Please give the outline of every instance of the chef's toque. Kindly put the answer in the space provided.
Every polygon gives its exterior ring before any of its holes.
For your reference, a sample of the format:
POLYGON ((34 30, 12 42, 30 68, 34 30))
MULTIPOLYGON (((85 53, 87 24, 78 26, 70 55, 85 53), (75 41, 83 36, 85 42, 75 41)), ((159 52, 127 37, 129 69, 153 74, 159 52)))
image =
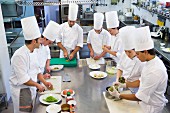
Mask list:
POLYGON ((72 21, 76 21, 77 17, 78 9, 78 5, 74 3, 70 3, 69 6, 69 8, 68 19, 72 21))
POLYGON ((96 30, 100 30, 102 28, 103 24, 104 17, 103 13, 94 13, 94 29, 96 30))
POLYGON ((115 28, 119 27, 119 22, 118 18, 117 11, 109 11, 111 12, 107 12, 105 13, 106 19, 107 29, 111 28, 115 28))
POLYGON ((135 51, 140 51, 149 50, 154 48, 154 44, 152 38, 151 40, 151 36, 149 26, 145 26, 147 27, 136 28, 136 32, 135 32, 137 36, 136 35, 135 42, 135 51))
POLYGON ((30 17, 29 17, 21 19, 21 23, 23 31, 23 33, 25 40, 31 40, 36 39, 40 37, 41 37, 41 35, 38 24, 37 25, 37 21, 35 17, 36 16, 32 16, 30 17))
POLYGON ((124 45, 124 50, 130 50, 135 49, 135 39, 136 35, 135 32, 136 28, 133 26, 127 26, 123 27, 120 29, 119 30, 120 37, 122 41, 123 47, 124 45))
POLYGON ((59 34, 60 29, 60 25, 57 23, 53 21, 50 21, 45 29, 43 33, 43 37, 44 36, 49 40, 54 41, 57 37, 59 34))

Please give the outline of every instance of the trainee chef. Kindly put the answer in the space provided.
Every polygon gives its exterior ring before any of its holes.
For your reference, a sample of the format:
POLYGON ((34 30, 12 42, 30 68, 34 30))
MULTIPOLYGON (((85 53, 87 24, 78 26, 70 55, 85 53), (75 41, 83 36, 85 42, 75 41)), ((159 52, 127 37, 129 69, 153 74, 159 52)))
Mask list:
MULTIPOLYGON (((53 21, 50 21, 44 31, 42 35, 44 37, 41 40, 40 47, 37 49, 36 50, 38 56, 39 66, 40 64, 41 73, 43 74, 45 70, 43 69, 46 69, 46 72, 50 72, 50 61, 51 57, 50 52, 49 45, 52 44, 57 37, 58 35, 59 37, 59 29, 60 31, 59 27, 60 28, 59 24, 53 21)), ((50 78, 50 74, 46 73, 44 74, 44 78, 50 78)))
POLYGON ((118 63, 120 56, 123 51, 123 47, 120 36, 118 27, 119 27, 119 22, 118 18, 117 11, 109 11, 111 12, 107 12, 105 13, 107 28, 108 30, 111 35, 111 49, 107 47, 104 47, 103 49, 104 51, 109 53, 112 58, 117 62, 115 63, 118 63))
MULTIPOLYGON (((117 84, 119 83, 119 79, 122 75, 126 80, 126 81, 131 82, 138 80, 141 76, 141 72, 143 68, 145 63, 142 62, 137 58, 136 53, 134 49, 135 49, 135 45, 133 40, 135 40, 136 36, 135 32, 133 32, 137 29, 133 26, 126 26, 122 28, 119 31, 121 36, 122 42, 124 48, 124 52, 121 54, 119 62, 117 66, 117 77, 116 82, 112 83, 115 84, 115 83, 117 84)), ((137 93, 136 92, 138 88, 131 88, 131 90, 133 93, 137 93)))
POLYGON ((58 46, 59 46, 61 50, 60 51, 60 58, 66 57, 70 59, 70 60, 74 58, 74 56, 78 56, 76 57, 79 58, 79 54, 78 52, 83 46, 83 30, 76 22, 78 10, 78 5, 74 3, 73 3, 69 4, 68 20, 69 21, 62 24, 61 25, 61 29, 60 33, 59 38, 56 39, 56 42, 58 46))
POLYGON ((90 30, 88 34, 87 41, 88 47, 90 51, 90 55, 93 59, 94 57, 94 60, 100 60, 98 59, 103 58, 104 55, 105 57, 106 52, 103 51, 102 48, 104 46, 110 47, 110 36, 109 32, 102 28, 103 27, 103 23, 104 17, 103 13, 94 13, 94 29, 90 30))
POLYGON ((164 94, 166 90, 168 77, 166 69, 162 61, 156 55, 154 49, 154 44, 150 34, 149 26, 147 26, 145 27, 137 28, 135 32, 136 32, 136 36, 137 36, 135 40, 135 49, 137 56, 141 62, 146 62, 141 74, 141 79, 133 82, 127 82, 124 84, 120 86, 125 87, 138 87, 139 85, 139 89, 137 93, 135 94, 120 94, 115 90, 112 92, 108 92, 112 95, 118 98, 120 98, 135 101, 140 101, 139 103, 144 113, 162 113, 162 111, 167 102, 167 100, 164 95, 164 94))
POLYGON ((32 110, 33 101, 35 97, 36 93, 36 87, 40 92, 44 91, 44 87, 41 85, 37 83, 37 77, 48 89, 52 89, 53 87, 51 83, 45 81, 42 74, 40 72, 39 66, 34 62, 35 60, 33 56, 34 56, 34 52, 33 52, 35 48, 39 48, 40 42, 39 44, 39 39, 41 36, 37 22, 35 16, 31 16, 33 17, 29 17, 22 19, 21 18, 21 23, 25 40, 25 45, 21 47, 17 50, 16 51, 12 57, 11 60, 12 73, 9 79, 10 80, 10 84, 11 94, 13 102, 14 108, 14 113, 20 113, 31 112, 32 110))

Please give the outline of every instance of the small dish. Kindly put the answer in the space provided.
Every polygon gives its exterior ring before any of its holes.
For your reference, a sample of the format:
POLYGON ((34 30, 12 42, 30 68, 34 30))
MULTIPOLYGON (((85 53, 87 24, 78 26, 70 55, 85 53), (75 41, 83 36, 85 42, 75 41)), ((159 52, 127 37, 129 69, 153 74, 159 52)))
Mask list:
POLYGON ((95 78, 96 79, 101 79, 107 77, 107 73, 100 71, 93 71, 89 73, 91 77, 95 78))
POLYGON ((75 91, 71 89, 66 89, 61 92, 61 96, 66 97, 67 97, 67 93, 68 91, 72 94, 70 95, 73 96, 75 95, 75 91), (72 91, 69 91, 70 90, 72 91))
POLYGON ((61 110, 61 106, 56 104, 52 104, 46 107, 46 112, 49 113, 59 113, 61 110))
POLYGON ((61 107, 61 111, 64 112, 70 112, 70 105, 68 104, 62 104, 61 107))
POLYGON ((51 71, 61 71, 59 70, 63 69, 64 65, 51 65, 50 67, 51 71))
POLYGON ((167 52, 165 53, 170 53, 170 48, 163 48, 162 51, 167 52))
POLYGON ((89 68, 94 70, 99 69, 100 69, 101 66, 98 64, 93 64, 89 65, 89 68))
POLYGON ((76 101, 75 100, 72 100, 68 101, 69 106, 70 105, 74 105, 75 106, 76 105, 76 101))

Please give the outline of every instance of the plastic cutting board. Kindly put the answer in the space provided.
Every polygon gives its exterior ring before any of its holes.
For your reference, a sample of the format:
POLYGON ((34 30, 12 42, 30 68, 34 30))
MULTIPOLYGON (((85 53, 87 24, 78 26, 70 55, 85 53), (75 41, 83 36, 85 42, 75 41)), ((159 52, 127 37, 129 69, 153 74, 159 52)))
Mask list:
POLYGON ((64 65, 66 67, 76 67, 77 66, 77 62, 76 58, 72 59, 71 61, 67 61, 67 59, 65 58, 51 58, 50 63, 50 65, 64 65))

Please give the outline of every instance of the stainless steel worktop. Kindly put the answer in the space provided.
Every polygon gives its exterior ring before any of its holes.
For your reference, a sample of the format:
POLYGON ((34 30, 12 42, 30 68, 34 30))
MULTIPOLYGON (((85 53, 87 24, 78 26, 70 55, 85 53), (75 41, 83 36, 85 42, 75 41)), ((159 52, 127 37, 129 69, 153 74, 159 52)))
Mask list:
MULTIPOLYGON (((61 76, 65 73, 68 73, 71 77, 71 82, 62 82, 62 90, 69 88, 73 89, 75 91, 75 95, 74 97, 77 103, 76 108, 76 113, 109 113, 109 111, 108 109, 102 92, 105 91, 105 88, 110 85, 111 85, 113 81, 115 81, 116 76, 110 75, 109 75, 105 78, 100 80, 94 79, 93 78, 89 76, 89 72, 93 71, 89 69, 86 65, 85 61, 84 59, 82 64, 82 60, 78 63, 80 64, 79 66, 70 68, 66 67, 62 70, 58 72, 55 72, 51 73, 53 77, 54 76, 61 76)), ((38 101, 40 95, 38 95, 35 106, 34 113, 45 113, 46 108, 47 106, 40 103, 39 100, 38 101)), ((105 67, 106 66, 102 65, 100 70, 103 71, 105 71, 105 67)), ((63 97, 61 104, 60 102, 60 106, 62 103, 66 103, 66 100, 63 97)))

